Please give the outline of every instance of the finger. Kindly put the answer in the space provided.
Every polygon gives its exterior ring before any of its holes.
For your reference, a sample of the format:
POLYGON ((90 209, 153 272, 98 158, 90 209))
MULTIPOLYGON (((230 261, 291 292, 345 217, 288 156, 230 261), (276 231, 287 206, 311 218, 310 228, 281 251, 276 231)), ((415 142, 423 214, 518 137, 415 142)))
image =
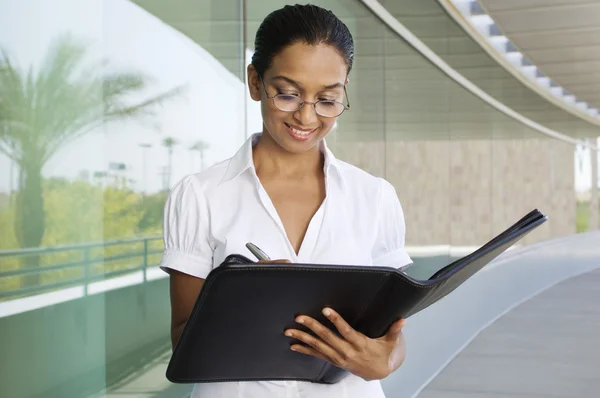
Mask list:
POLYGON ((406 320, 402 319, 400 319, 392 324, 385 336, 388 339, 392 339, 394 340, 398 338, 402 333, 403 328, 406 324, 406 320))
POLYGON ((291 263, 291 261, 286 259, 279 259, 277 260, 261 260, 257 262, 260 264, 278 263, 276 264, 284 263, 291 263))
MULTIPOLYGON (((292 330, 287 330, 285 333, 286 336, 294 338, 306 344, 310 348, 314 351, 318 352, 330 361, 333 361, 337 363, 341 362, 342 358, 339 352, 335 349, 323 341, 307 333, 303 332, 299 330, 294 329, 292 330)), ((300 345, 295 345, 291 347, 303 347, 300 345)))
POLYGON ((330 308, 323 309, 323 313, 329 321, 333 323, 336 328, 344 338, 347 341, 351 344, 357 347, 361 347, 365 342, 366 336, 352 328, 343 318, 341 315, 334 310, 330 308))
POLYGON ((326 343, 332 347, 338 352, 343 354, 347 352, 352 349, 351 345, 343 339, 338 336, 330 329, 326 327, 319 322, 313 318, 305 316, 300 316, 295 320, 299 323, 304 325, 311 330, 320 338, 326 343))
POLYGON ((337 364, 333 362, 333 360, 325 356, 325 355, 318 351, 310 347, 299 345, 293 345, 289 348, 293 351, 308 355, 310 355, 323 360, 331 363, 337 366, 339 366, 337 364))

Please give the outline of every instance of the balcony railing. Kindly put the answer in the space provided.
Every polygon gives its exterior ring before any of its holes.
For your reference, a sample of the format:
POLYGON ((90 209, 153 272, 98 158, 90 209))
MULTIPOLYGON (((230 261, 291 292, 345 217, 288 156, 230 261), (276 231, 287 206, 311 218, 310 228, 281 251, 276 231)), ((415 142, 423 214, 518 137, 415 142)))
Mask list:
POLYGON ((163 250, 162 238, 158 236, 61 246, 0 251, 0 301, 43 293, 78 285, 84 285, 84 294, 88 295, 88 286, 92 283, 136 272, 142 271, 144 283, 147 279, 147 268, 158 266, 163 250))

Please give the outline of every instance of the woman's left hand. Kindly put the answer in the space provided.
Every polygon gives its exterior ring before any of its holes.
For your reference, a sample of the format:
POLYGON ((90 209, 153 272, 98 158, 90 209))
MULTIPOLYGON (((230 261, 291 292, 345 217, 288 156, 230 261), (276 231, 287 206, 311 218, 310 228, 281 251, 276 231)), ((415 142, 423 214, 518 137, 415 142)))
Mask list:
POLYGON ((329 308, 324 308, 323 313, 335 326, 343 338, 339 337, 329 329, 311 317, 305 316, 298 316, 295 321, 311 329, 318 337, 318 338, 297 329, 289 329, 285 331, 286 336, 296 338, 308 346, 296 344, 290 348, 294 351, 314 356, 327 361, 366 380, 378 380, 386 377, 403 364, 406 353, 406 346, 402 330, 406 321, 402 319, 393 324, 385 335, 376 339, 372 339, 354 329, 336 312, 329 308))

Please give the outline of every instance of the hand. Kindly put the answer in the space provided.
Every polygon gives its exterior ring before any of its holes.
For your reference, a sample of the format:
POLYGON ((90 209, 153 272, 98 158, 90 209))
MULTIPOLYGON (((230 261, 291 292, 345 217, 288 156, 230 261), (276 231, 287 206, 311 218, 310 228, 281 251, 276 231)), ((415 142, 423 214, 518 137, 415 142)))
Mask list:
POLYGON ((305 316, 296 317, 296 322, 304 325, 314 332, 318 338, 299 330, 289 329, 285 331, 286 336, 296 338, 308 346, 296 344, 291 346, 291 350, 313 356, 327 361, 338 367, 346 370, 366 380, 377 380, 385 378, 402 365, 406 354, 406 345, 402 330, 406 322, 402 319, 394 323, 382 338, 372 339, 353 329, 338 313, 326 307, 322 312, 334 325, 343 337, 339 337, 329 329, 311 317, 305 316))
POLYGON ((278 263, 278 264, 283 263, 291 263, 291 261, 286 259, 279 259, 277 260, 262 260, 258 261, 259 264, 263 264, 278 263))

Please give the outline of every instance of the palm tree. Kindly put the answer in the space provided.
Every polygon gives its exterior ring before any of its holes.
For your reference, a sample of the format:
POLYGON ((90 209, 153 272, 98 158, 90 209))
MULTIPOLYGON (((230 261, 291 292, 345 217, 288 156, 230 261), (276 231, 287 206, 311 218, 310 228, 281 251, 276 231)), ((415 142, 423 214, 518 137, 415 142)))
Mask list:
MULTIPOLYGON (((118 120, 154 115, 152 107, 181 92, 179 87, 132 104, 125 100, 133 95, 142 93, 149 85, 149 79, 141 74, 128 72, 108 72, 108 62, 92 64, 88 69, 83 67, 87 52, 85 47, 69 36, 63 36, 53 42, 39 69, 29 68, 24 70, 14 65, 6 51, 0 49, 0 151, 17 163, 19 170, 19 189, 16 199, 15 235, 21 247, 36 247, 40 245, 45 231, 45 217, 43 197, 42 168, 66 144, 86 134, 105 123, 118 120)), ((27 260, 28 265, 39 265, 39 260, 34 256, 27 260)))
POLYGON ((201 140, 199 140, 189 147, 190 152, 191 151, 197 151, 199 152, 200 160, 200 170, 204 169, 204 151, 209 148, 209 144, 201 140))
POLYGON ((179 142, 175 138, 171 137, 167 137, 163 139, 163 146, 167 148, 168 156, 168 168, 166 172, 163 189, 167 190, 170 188, 170 184, 172 173, 172 161, 173 149, 179 142))

